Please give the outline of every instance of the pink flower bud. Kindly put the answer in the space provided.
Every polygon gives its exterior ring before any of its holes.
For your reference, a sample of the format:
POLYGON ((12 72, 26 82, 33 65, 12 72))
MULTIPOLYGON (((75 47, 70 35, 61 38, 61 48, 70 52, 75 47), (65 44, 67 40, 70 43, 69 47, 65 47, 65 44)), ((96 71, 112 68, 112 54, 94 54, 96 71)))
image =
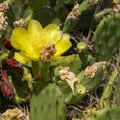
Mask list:
POLYGON ((29 103, 30 103, 30 96, 29 96, 26 98, 26 102, 29 103))
POLYGON ((13 69, 20 69, 22 66, 22 64, 18 62, 18 61, 13 58, 10 58, 6 59, 7 64, 13 69))
POLYGON ((33 88, 31 88, 27 91, 31 94, 32 94, 33 90, 33 88))
POLYGON ((42 78, 43 77, 41 72, 38 73, 38 78, 42 78))

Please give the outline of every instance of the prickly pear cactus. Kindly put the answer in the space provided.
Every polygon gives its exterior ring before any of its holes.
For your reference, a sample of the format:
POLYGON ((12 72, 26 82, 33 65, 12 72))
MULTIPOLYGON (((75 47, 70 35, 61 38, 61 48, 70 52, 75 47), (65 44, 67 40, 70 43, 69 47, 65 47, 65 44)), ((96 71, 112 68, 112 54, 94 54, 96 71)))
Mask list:
POLYGON ((118 120, 120 117, 120 107, 118 106, 112 106, 110 107, 106 107, 100 110, 95 116, 96 117, 92 117, 91 120, 118 120))
MULTIPOLYGON (((77 80, 75 84, 74 85, 74 89, 73 93, 72 90, 71 90, 69 85, 66 83, 65 82, 65 81, 59 83, 59 85, 61 88, 65 97, 65 103, 68 104, 74 104, 80 102, 86 94, 96 88, 102 80, 104 69, 104 67, 103 66, 107 63, 103 62, 99 62, 92 65, 93 66, 88 66, 85 70, 80 72, 76 77, 77 80)), ((72 80, 71 81, 72 83, 72 80)))
POLYGON ((120 15, 119 13, 115 13, 117 14, 107 16, 105 17, 104 18, 97 27, 96 31, 95 31, 93 39, 94 39, 94 48, 96 55, 98 61, 106 61, 110 59, 108 58, 111 58, 117 51, 120 45, 120 35, 119 33, 120 29, 120 25, 119 23, 120 19, 120 15))
POLYGON ((85 42, 80 42, 77 44, 77 48, 78 54, 82 62, 82 69, 85 69, 88 63, 87 49, 87 46, 85 42))
POLYGON ((65 109, 64 98, 59 89, 57 85, 53 84, 50 84, 48 85, 44 88, 37 94, 35 94, 34 91, 31 99, 31 111, 30 109, 31 120, 65 120, 65 112, 66 114, 65 109))
POLYGON ((9 73, 8 77, 10 82, 11 83, 14 90, 14 95, 13 97, 16 103, 19 103, 26 102, 27 98, 30 94, 30 89, 32 89, 32 87, 33 79, 31 74, 29 70, 25 67, 22 68, 17 70, 13 70, 10 68, 8 68, 8 75, 9 73))
POLYGON ((113 97, 113 100, 115 104, 119 104, 120 102, 120 93, 119 95, 120 91, 120 78, 116 78, 118 79, 115 81, 117 81, 115 85, 113 97))
POLYGON ((119 94, 119 87, 118 87, 120 84, 119 83, 115 86, 117 87, 114 87, 118 77, 118 70, 116 69, 114 69, 107 83, 105 88, 104 89, 102 93, 102 95, 99 101, 99 106, 105 107, 103 106, 110 106, 108 105, 112 102, 113 104, 115 102, 116 105, 118 101, 117 101, 119 97, 118 98, 119 94), (116 101, 114 98, 116 94, 116 101))
POLYGON ((74 5, 73 9, 71 10, 73 11, 70 11, 65 21, 63 29, 63 32, 68 32, 72 31, 75 26, 77 25, 79 18, 80 15, 84 12, 90 10, 96 3, 97 5, 97 0, 93 1, 88 0, 84 0, 81 4, 78 4, 78 3, 74 5))
POLYGON ((59 60, 53 62, 52 65, 56 67, 56 66, 59 67, 65 67, 69 66, 70 70, 76 74, 78 74, 81 68, 82 64, 80 59, 78 55, 76 54, 72 54, 74 55, 71 55, 63 57, 59 60), (76 65, 76 63, 77 63, 77 64, 76 65))
POLYGON ((78 120, 85 120, 87 117, 87 120, 118 120, 118 119, 120 116, 119 114, 120 110, 120 106, 112 105, 110 106, 104 106, 103 108, 99 107, 92 107, 94 108, 89 107, 84 110, 83 112, 82 110, 82 113, 79 118, 81 118, 78 120))

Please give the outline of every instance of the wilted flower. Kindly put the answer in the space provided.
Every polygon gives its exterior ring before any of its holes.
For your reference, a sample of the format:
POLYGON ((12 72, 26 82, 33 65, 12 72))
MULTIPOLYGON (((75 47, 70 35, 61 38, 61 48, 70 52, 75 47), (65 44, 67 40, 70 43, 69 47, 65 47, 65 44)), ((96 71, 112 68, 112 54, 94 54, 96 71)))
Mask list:
POLYGON ((2 3, 0 3, 0 12, 4 12, 9 9, 8 3, 5 1, 2 3))
POLYGON ((0 115, 0 120, 29 120, 29 115, 28 117, 27 111, 23 111, 20 109, 16 107, 12 109, 7 109, 6 111, 1 114, 0 115))
POLYGON ((15 52, 14 58, 22 63, 26 63, 31 60, 36 61, 40 59, 42 54, 42 56, 42 57, 47 55, 47 60, 48 56, 51 58, 49 59, 53 59, 57 57, 58 57, 65 52, 71 47, 70 36, 67 34, 63 34, 59 27, 55 24, 50 24, 44 28, 43 29, 41 25, 38 21, 34 20, 31 20, 28 25, 28 28, 26 29, 22 27, 16 28, 14 29, 12 34, 11 37, 11 43, 13 47, 17 50, 19 51, 17 52, 15 52), (48 51, 48 48, 51 48, 51 50, 49 49, 48 51), (52 47, 52 46, 56 46, 54 47, 56 48, 52 47), (45 55, 43 55, 44 52, 45 55), (48 45, 53 45, 51 46, 48 45), (48 55, 49 53, 50 55, 48 55), (54 51, 51 51, 52 50, 54 51))
POLYGON ((106 64, 106 62, 97 62, 92 65, 87 67, 86 68, 84 72, 85 72, 85 73, 89 78, 93 78, 95 75, 98 69, 106 64))
POLYGON ((15 27, 21 27, 25 26, 25 22, 24 19, 21 19, 16 21, 13 23, 14 28, 15 27))
POLYGON ((67 18, 68 19, 78 19, 78 18, 80 15, 81 14, 79 8, 79 4, 77 4, 79 3, 75 4, 73 9, 72 10, 69 14, 67 18))
POLYGON ((4 12, 0 12, 0 30, 6 30, 7 28, 8 23, 7 23, 6 19, 8 18, 4 15, 4 12))
POLYGON ((60 78, 68 83, 68 84, 71 88, 74 95, 74 87, 75 83, 79 82, 78 81, 78 79, 77 79, 75 74, 74 73, 70 71, 69 67, 64 67, 66 68, 62 68, 59 72, 60 78))

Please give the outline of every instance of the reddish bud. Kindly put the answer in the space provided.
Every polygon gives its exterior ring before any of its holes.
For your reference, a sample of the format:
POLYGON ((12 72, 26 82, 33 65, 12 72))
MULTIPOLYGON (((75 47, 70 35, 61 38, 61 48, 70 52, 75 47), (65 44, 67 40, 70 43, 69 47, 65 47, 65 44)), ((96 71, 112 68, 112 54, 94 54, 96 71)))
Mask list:
POLYGON ((7 75, 7 71, 6 70, 2 70, 2 78, 1 76, 2 81, 1 88, 0 88, 3 95, 3 96, 8 97, 9 97, 14 94, 14 91, 8 79, 7 75))
POLYGON ((29 103, 30 103, 30 96, 29 96, 26 98, 26 102, 29 103))
POLYGON ((31 94, 32 94, 33 90, 33 88, 31 88, 27 91, 31 94))
POLYGON ((22 66, 22 64, 18 62, 18 61, 13 58, 10 58, 6 59, 7 64, 13 69, 20 69, 22 66))
POLYGON ((38 73, 38 78, 42 78, 43 77, 41 72, 38 73))
POLYGON ((5 48, 6 48, 11 51, 15 50, 14 49, 11 44, 10 41, 10 37, 9 36, 4 39, 4 44, 5 48))

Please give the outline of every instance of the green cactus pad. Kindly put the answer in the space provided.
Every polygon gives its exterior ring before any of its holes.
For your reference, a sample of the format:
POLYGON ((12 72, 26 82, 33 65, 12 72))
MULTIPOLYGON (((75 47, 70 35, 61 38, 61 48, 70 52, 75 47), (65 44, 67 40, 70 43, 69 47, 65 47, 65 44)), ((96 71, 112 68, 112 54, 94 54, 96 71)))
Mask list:
POLYGON ((63 57, 60 59, 53 62, 52 65, 56 67, 56 66, 59 67, 68 67, 68 65, 70 69, 73 73, 78 74, 81 68, 81 66, 82 64, 80 59, 78 55, 76 54, 72 54, 74 55, 68 55, 70 56, 63 57), (76 63, 77 63, 77 64, 76 65, 76 63))
POLYGON ((30 112, 31 120, 65 120, 65 112, 66 114, 65 109, 64 98, 59 89, 57 85, 53 84, 50 84, 48 85, 44 88, 37 94, 33 94, 31 100, 31 108, 30 112))
POLYGON ((120 19, 120 14, 116 14, 112 16, 111 15, 104 17, 104 18, 99 24, 97 27, 96 31, 95 31, 93 39, 94 39, 94 48, 96 55, 98 61, 106 61, 110 59, 108 58, 110 58, 116 53, 119 48, 120 44, 120 33, 119 35, 120 29, 120 23, 119 25, 120 19))
POLYGON ((58 83, 61 89, 62 90, 65 97, 65 103, 68 104, 73 104, 78 103, 86 96, 88 92, 90 92, 96 88, 100 83, 102 80, 103 75, 104 71, 104 67, 103 67, 105 63, 106 62, 100 62, 93 64, 94 65, 88 67, 88 70, 81 71, 76 77, 78 80, 74 86, 74 93, 73 93, 68 84, 63 81, 59 83, 58 83), (89 75, 90 72, 90 77, 89 75))

